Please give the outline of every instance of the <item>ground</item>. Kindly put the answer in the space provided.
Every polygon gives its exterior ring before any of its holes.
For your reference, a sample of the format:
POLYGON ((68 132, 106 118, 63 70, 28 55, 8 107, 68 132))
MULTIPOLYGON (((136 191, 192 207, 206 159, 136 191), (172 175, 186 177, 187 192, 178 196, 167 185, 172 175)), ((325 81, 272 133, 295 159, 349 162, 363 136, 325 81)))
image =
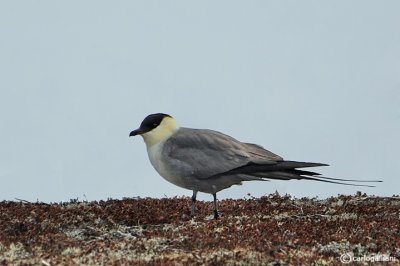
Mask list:
POLYGON ((219 202, 221 217, 217 220, 212 219, 212 202, 197 202, 198 212, 196 217, 191 218, 189 214, 190 198, 131 198, 93 202, 80 202, 74 199, 67 203, 32 203, 24 201, 0 201, 0 265, 13 265, 17 264, 34 265, 119 265, 123 264, 148 265, 297 265, 339 265, 353 259, 352 265, 356 264, 363 265, 375 260, 374 265, 400 265, 400 197, 374 197, 360 193, 350 196, 343 195, 326 199, 307 198, 297 199, 287 195, 281 196, 277 193, 268 196, 235 200, 227 199, 219 202))

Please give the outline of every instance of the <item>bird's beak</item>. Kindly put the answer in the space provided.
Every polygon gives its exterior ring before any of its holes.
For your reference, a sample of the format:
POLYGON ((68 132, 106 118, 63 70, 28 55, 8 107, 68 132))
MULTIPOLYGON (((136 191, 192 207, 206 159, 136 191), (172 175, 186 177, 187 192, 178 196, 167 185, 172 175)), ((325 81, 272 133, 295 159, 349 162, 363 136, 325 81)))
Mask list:
POLYGON ((134 131, 130 132, 129 137, 139 135, 143 133, 145 133, 140 129, 135 129, 137 130, 132 130, 134 131))

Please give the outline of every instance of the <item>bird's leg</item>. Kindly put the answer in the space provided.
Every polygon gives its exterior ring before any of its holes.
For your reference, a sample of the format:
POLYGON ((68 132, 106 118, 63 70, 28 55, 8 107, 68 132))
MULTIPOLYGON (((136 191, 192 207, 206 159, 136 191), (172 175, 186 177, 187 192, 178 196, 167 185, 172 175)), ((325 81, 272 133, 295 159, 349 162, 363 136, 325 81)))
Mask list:
POLYGON ((214 211, 214 218, 217 219, 219 218, 219 214, 217 208, 217 200, 216 193, 213 193, 213 197, 214 199, 213 203, 214 211))
POLYGON ((193 194, 191 198, 192 202, 191 209, 191 216, 194 216, 195 214, 195 205, 196 201, 197 191, 193 191, 193 194))

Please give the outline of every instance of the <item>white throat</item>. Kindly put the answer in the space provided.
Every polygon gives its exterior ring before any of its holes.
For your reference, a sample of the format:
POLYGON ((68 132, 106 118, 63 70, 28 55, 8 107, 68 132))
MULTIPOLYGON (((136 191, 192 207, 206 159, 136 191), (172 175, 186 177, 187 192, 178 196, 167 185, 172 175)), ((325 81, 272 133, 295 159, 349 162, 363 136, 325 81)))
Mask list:
POLYGON ((148 148, 152 147, 152 146, 164 141, 167 139, 176 132, 179 128, 177 124, 175 119, 171 117, 165 117, 160 124, 155 128, 150 131, 145 133, 140 136, 142 136, 147 147, 148 148))

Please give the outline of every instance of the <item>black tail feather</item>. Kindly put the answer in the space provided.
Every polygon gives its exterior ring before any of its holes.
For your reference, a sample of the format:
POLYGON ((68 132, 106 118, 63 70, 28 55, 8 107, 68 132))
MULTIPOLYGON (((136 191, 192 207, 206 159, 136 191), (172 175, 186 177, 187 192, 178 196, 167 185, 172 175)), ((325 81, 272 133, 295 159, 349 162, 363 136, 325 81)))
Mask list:
POLYGON ((324 177, 320 176, 319 178, 322 178, 332 180, 343 181, 358 182, 384 182, 381 180, 363 180, 347 179, 340 179, 336 178, 324 177))
POLYGON ((215 175, 209 178, 214 178, 222 176, 241 174, 250 175, 257 177, 266 179, 285 180, 291 180, 295 179, 300 180, 311 180, 316 181, 336 184, 353 186, 370 187, 374 187, 376 186, 363 184, 347 183, 348 182, 383 182, 379 180, 366 180, 344 179, 325 177, 320 174, 316 172, 295 169, 298 168, 312 167, 323 166, 328 166, 327 164, 306 162, 286 161, 281 161, 274 164, 262 165, 258 164, 250 163, 246 165, 236 168, 226 172, 215 175))
MULTIPOLYGON (((311 177, 302 177, 301 179, 317 181, 322 182, 337 184, 344 185, 352 186, 365 187, 376 187, 372 185, 357 184, 351 183, 349 183, 339 182, 327 180, 332 178, 323 177, 321 176, 317 178, 311 177), (323 178, 324 179, 319 179, 319 178, 323 178)), ((361 182, 358 180, 351 180, 354 182, 361 182)), ((339 179, 345 181, 351 181, 349 180, 343 179, 339 179)), ((371 182, 369 181, 360 181, 363 182, 371 182)))

